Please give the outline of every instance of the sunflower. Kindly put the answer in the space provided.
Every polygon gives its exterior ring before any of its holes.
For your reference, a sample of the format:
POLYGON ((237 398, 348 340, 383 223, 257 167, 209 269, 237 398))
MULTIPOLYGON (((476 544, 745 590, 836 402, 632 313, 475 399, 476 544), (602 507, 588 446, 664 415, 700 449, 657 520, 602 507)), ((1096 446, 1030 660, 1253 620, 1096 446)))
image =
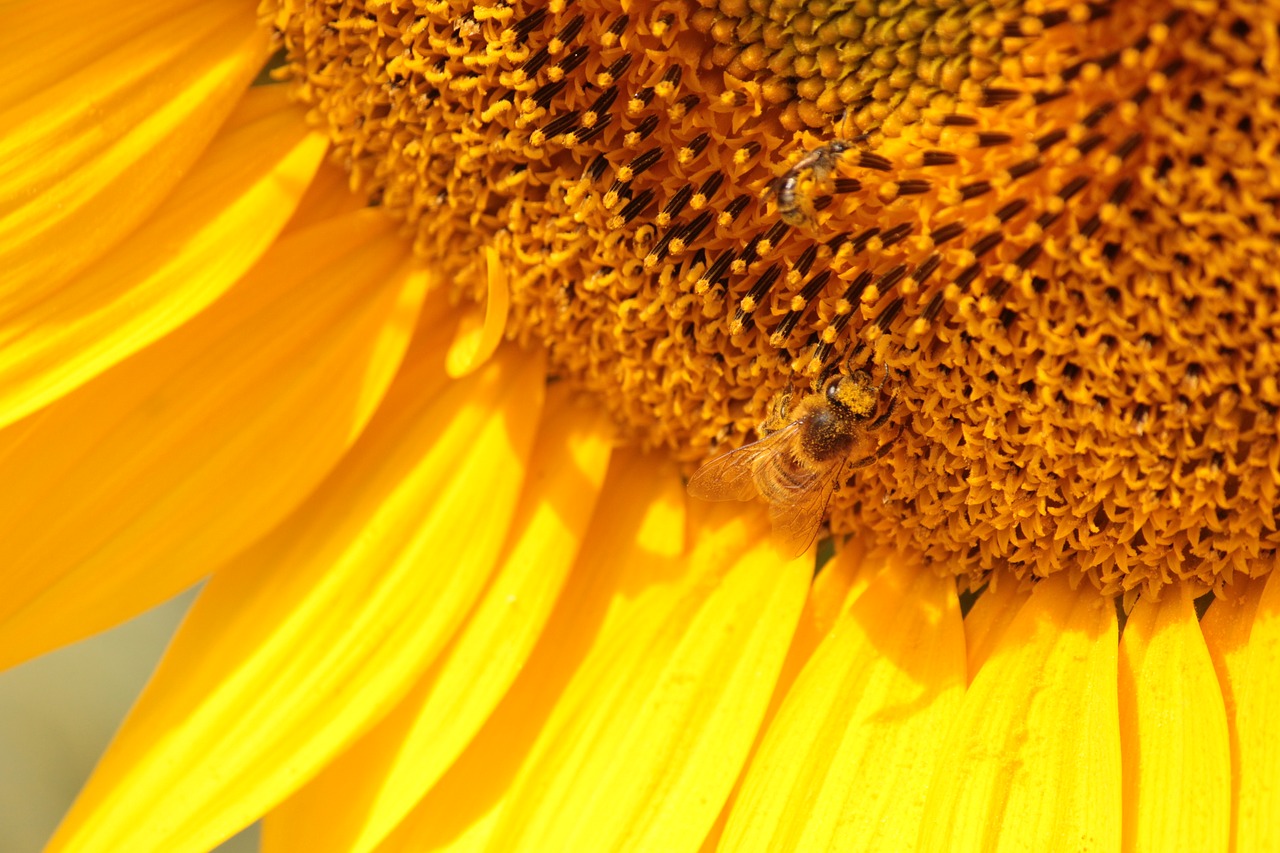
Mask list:
MULTIPOLYGON (((6 4, 0 171, 0 478, 9 485, 1 510, 0 665, 12 665, 113 625, 209 578, 151 681, 51 842, 49 851, 204 851, 262 817, 264 850, 1280 850, 1280 581, 1275 580, 1280 400, 1280 5, 1274 2, 671 0, 648 3, 345 1, 75 2, 55 21, 35 2, 6 4), (804 524, 824 523, 823 562, 776 549, 765 504, 689 500, 682 478, 749 440, 759 424, 804 424, 783 401, 822 392, 865 370, 885 377, 874 403, 895 432, 863 435, 871 463, 825 467, 804 524), (251 85, 271 57, 273 85, 251 85)), ((769 490, 774 517, 796 509, 769 490)))

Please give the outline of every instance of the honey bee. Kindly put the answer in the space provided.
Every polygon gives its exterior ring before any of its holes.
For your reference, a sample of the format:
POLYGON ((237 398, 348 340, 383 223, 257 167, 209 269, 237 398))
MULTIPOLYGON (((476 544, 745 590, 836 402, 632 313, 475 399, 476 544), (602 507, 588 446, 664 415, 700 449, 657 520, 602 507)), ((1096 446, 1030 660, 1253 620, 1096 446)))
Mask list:
POLYGON ((807 174, 817 183, 824 182, 831 174, 843 154, 853 148, 855 143, 866 138, 864 134, 850 139, 837 139, 809 151, 786 172, 770 184, 766 191, 774 196, 778 215, 787 223, 794 226, 808 225, 814 220, 815 212, 812 199, 802 186, 807 174))
POLYGON ((856 447, 867 447, 869 435, 884 426, 893 414, 898 396, 894 389, 886 409, 876 417, 880 394, 889 372, 874 386, 867 370, 856 370, 848 375, 838 374, 827 381, 821 391, 806 395, 788 415, 790 393, 784 393, 773 416, 760 427, 763 438, 707 462, 689 479, 688 493, 703 500, 750 500, 760 495, 768 502, 774 534, 782 540, 789 554, 798 556, 812 544, 822 523, 830 498, 846 465, 853 469, 869 466, 886 455, 903 430, 865 456, 849 461, 856 447))

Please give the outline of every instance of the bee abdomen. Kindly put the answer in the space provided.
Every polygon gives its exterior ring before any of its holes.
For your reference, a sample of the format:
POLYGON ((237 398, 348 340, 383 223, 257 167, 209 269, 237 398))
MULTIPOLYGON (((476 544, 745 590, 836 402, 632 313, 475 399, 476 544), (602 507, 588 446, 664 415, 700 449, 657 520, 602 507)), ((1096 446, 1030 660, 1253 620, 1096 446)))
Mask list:
POLYGON ((799 490, 812 479, 813 473, 810 467, 801 459, 791 453, 783 452, 764 458, 755 473, 757 485, 767 499, 771 496, 791 493, 799 490))

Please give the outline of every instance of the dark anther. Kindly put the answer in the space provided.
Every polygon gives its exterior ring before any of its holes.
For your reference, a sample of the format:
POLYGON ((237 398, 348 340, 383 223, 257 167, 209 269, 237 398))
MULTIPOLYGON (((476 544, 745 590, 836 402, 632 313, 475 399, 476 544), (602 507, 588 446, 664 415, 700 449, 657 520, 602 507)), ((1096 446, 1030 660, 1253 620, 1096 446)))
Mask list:
POLYGON ((1128 157, 1137 147, 1143 139, 1143 134, 1139 132, 1135 132, 1125 139, 1115 150, 1114 154, 1122 160, 1128 157))
POLYGON ((810 244, 802 253, 793 266, 793 270, 802 276, 807 275, 813 264, 817 255, 817 244, 810 244))
POLYGON ((554 37, 561 42, 566 44, 573 40, 582 29, 585 22, 585 15, 578 15, 565 25, 565 27, 554 37))
POLYGON ((571 72, 579 66, 586 58, 590 52, 589 46, 580 46, 568 54, 563 61, 558 64, 561 71, 567 74, 571 72))
POLYGON ((899 264, 883 274, 883 275, 877 283, 880 289, 882 294, 887 293, 895 287, 902 279, 906 277, 907 269, 906 264, 899 264))
POLYGON ((1024 270, 1031 266, 1043 251, 1043 245, 1038 243, 1029 247, 1020 254, 1014 261, 1015 265, 1024 270))
POLYGON ((633 176, 637 176, 653 166, 660 160, 663 154, 663 147, 655 147, 635 157, 628 165, 632 172, 633 176))
POLYGON ((939 228, 930 235, 933 243, 935 247, 940 245, 958 236, 964 232, 965 228, 964 224, 960 222, 952 222, 939 228))
POLYGON ((711 211, 702 211, 688 224, 678 236, 685 242, 686 246, 696 241, 701 234, 713 220, 714 216, 711 211))
POLYGON ((658 116, 650 115, 645 117, 633 132, 636 133, 641 141, 645 140, 656 129, 659 124, 658 116))
POLYGON ((618 90, 616 86, 611 86, 603 92, 589 108, 588 111, 596 113, 598 116, 607 112, 611 107, 617 98, 618 90))
POLYGON ((961 291, 965 291, 968 287, 977 277, 981 273, 982 267, 981 263, 975 262, 960 273, 956 278, 954 282, 961 291))
POLYGON ((1132 179, 1126 178, 1119 182, 1113 191, 1109 199, 1110 203, 1118 206, 1124 203, 1132 187, 1132 179))
POLYGON ((1002 234, 997 233, 993 233, 985 236, 976 242, 972 248, 973 253, 976 257, 980 257, 1001 243, 1004 238, 1002 234))
POLYGON ((549 60, 550 56, 546 48, 540 49, 531 56, 521 65, 520 69, 527 77, 533 77, 543 66, 549 60))
POLYGON ((751 196, 743 194, 731 200, 725 207, 724 212, 729 215, 731 220, 736 220, 751 201, 751 196))
POLYGON ((627 204, 619 214, 625 222, 630 223, 646 209, 652 201, 655 193, 652 189, 645 189, 627 204))
POLYGON ((605 72, 612 80, 618 80, 625 72, 631 61, 631 54, 623 54, 619 59, 615 60, 605 72))
POLYGON ((556 82, 545 85, 536 90, 530 97, 538 107, 545 108, 567 87, 569 79, 565 78, 556 82))
POLYGON ((874 278, 874 274, 868 270, 863 270, 850 284, 843 295, 843 298, 850 303, 855 303, 874 278))
POLYGON ((539 27, 547 17, 547 10, 544 8, 539 8, 513 25, 511 30, 515 33, 517 45, 523 44, 531 32, 539 27))
POLYGON ((689 142, 685 147, 691 150, 695 156, 699 155, 706 147, 710 139, 708 133, 702 133, 689 142))
POLYGON ((1063 201, 1067 201, 1087 186, 1089 182, 1089 178, 1082 176, 1077 176, 1059 191, 1058 195, 1063 201))
POLYGON ((1042 167, 1043 163, 1038 159, 1030 159, 1009 167, 1007 171, 1011 179, 1017 179, 1033 172, 1042 167))
POLYGON ((926 193, 930 190, 931 186, 930 182, 922 179, 910 179, 897 182, 898 195, 910 195, 926 193))
POLYGON ((698 190, 698 194, 709 200, 714 197, 719 188, 722 186, 725 179, 722 173, 716 171, 708 178, 698 190))
POLYGON ((579 112, 575 110, 558 117, 541 128, 543 135, 548 139, 553 139, 574 126, 577 122, 579 118, 579 112))
POLYGON ((879 155, 865 151, 860 151, 857 165, 861 167, 881 171, 889 171, 892 165, 890 161, 879 155))
POLYGON ((947 151, 933 150, 923 152, 922 165, 926 167, 952 165, 959 161, 956 154, 947 151))
POLYGON ((891 325, 904 306, 904 297, 898 297, 893 301, 877 319, 876 324, 882 331, 888 331, 891 325))
POLYGON ((933 253, 913 272, 911 277, 918 283, 922 283, 937 270, 941 263, 941 257, 938 253, 933 253))
POLYGON ((689 185, 683 185, 671 198, 663 210, 663 214, 669 217, 675 217, 681 212, 693 195, 693 188, 689 185))
POLYGON ((1080 124, 1087 128, 1092 128, 1113 111, 1115 106, 1114 102, 1105 102, 1096 108, 1083 119, 1081 120, 1080 124))
POLYGON ((1045 150, 1063 140, 1067 137, 1067 132, 1063 129, 1058 129, 1045 134, 1034 142, 1040 152, 1044 152, 1045 150))
POLYGON ((732 250, 727 250, 718 257, 707 271, 704 276, 707 281, 713 284, 724 279, 729 268, 736 257, 736 253, 732 250))
POLYGON ((603 154, 598 154, 589 165, 587 169, 587 173, 592 182, 600 180, 610 164, 603 154))
POLYGON ((854 255, 860 253, 866 246, 869 241, 881 233, 881 229, 877 227, 872 227, 852 239, 851 243, 854 255))
POLYGON ((882 247, 887 248, 901 241, 912 232, 912 224, 908 222, 904 222, 895 226, 883 234, 882 239, 882 247))
POLYGON ((1006 222, 1027 207, 1027 201, 1024 199, 1017 199, 1005 205, 998 210, 995 215, 1002 223, 1006 222))
POLYGON ((1094 133, 1077 143, 1076 148, 1082 155, 1086 155, 1107 139, 1104 133, 1094 133))
POLYGON ((983 90, 983 106, 994 106, 1010 102, 1017 99, 1021 93, 1015 89, 996 87, 993 87, 983 90))

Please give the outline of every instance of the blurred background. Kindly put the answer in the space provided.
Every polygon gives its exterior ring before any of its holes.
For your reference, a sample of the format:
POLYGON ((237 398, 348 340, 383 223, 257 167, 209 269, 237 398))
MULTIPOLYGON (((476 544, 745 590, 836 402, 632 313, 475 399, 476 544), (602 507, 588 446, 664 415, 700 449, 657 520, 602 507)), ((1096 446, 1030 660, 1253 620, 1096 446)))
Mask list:
MULTIPOLYGON (((195 594, 193 590, 119 627, 0 674, 0 850, 4 853, 38 853, 51 835, 150 674, 195 594)), ((256 825, 217 848, 218 853, 253 853, 259 849, 256 825)))

